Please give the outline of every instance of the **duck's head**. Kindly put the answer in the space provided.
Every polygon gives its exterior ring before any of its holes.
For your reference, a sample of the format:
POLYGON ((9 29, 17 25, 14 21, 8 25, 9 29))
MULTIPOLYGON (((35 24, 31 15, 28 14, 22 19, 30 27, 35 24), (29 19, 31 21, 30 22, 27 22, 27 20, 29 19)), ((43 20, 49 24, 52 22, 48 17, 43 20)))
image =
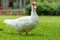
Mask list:
POLYGON ((32 2, 32 8, 37 8, 36 2, 32 2))

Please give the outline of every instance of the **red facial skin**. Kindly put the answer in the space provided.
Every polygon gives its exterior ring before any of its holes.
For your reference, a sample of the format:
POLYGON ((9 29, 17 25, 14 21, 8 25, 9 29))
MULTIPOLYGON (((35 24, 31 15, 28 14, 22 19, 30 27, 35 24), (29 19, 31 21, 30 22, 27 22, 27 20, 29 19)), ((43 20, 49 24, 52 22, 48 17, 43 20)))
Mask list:
POLYGON ((32 2, 32 5, 33 7, 36 6, 36 2, 32 2))

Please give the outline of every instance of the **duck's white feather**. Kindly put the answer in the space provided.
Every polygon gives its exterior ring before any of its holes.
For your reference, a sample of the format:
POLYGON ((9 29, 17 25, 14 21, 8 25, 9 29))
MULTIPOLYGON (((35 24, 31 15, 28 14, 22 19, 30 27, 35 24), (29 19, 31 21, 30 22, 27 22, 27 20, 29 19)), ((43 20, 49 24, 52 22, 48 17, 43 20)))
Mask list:
POLYGON ((12 20, 10 19, 4 20, 4 24, 5 23, 10 26, 16 30, 20 31, 25 30, 28 32, 35 28, 38 22, 38 16, 36 12, 36 9, 32 7, 31 14, 31 16, 26 16, 22 17, 12 20))
POLYGON ((32 17, 30 16, 24 16, 26 17, 22 17, 17 19, 12 20, 8 19, 3 22, 10 26, 19 31, 22 31, 24 29, 28 31, 31 31, 34 27, 35 29, 35 27, 37 23, 38 22, 36 22, 30 18, 32 17))

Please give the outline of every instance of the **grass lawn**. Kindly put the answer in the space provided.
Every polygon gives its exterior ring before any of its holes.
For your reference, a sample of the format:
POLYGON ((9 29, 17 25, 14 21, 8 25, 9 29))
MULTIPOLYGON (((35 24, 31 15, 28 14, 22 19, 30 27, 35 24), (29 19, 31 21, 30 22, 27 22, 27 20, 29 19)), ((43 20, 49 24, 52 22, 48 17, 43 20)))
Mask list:
POLYGON ((0 40, 60 40, 60 16, 39 16, 39 22, 37 26, 37 28, 36 28, 30 32, 29 31, 29 35, 25 36, 27 35, 20 35, 17 31, 3 23, 4 20, 9 18, 10 19, 14 19, 20 17, 18 16, 0 16, 0 28, 5 29, 2 31, 0 31, 0 40), (13 34, 8 34, 8 32, 13 32, 13 34))

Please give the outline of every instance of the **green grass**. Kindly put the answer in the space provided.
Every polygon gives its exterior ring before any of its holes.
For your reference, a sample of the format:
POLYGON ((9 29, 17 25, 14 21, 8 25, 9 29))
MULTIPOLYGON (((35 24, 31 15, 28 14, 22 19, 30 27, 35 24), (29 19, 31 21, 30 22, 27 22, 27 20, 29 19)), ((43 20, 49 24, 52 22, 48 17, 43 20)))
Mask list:
POLYGON ((18 16, 0 16, 0 28, 4 29, 4 31, 0 31, 0 40, 60 40, 60 16, 39 16, 39 22, 37 26, 37 28, 36 28, 30 32, 29 33, 26 37, 26 35, 20 35, 19 32, 18 32, 12 28, 3 23, 4 20, 9 18, 10 19, 14 19, 20 17, 18 16), (13 34, 8 34, 8 32, 13 32, 13 34))

